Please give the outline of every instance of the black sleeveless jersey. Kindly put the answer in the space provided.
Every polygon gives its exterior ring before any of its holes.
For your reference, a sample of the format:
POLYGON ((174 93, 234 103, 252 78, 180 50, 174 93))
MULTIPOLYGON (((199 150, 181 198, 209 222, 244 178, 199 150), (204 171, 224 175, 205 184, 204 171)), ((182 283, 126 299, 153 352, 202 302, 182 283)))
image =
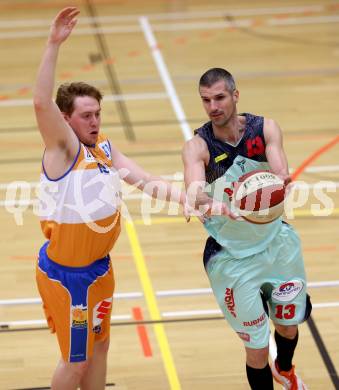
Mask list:
MULTIPOLYGON (((262 116, 258 116, 248 113, 238 114, 245 117, 246 121, 245 130, 243 135, 237 145, 233 146, 216 138, 214 135, 211 121, 206 123, 201 127, 195 130, 193 134, 197 134, 204 139, 207 144, 210 155, 209 163, 207 167, 205 167, 206 181, 210 183, 214 182, 217 178, 221 177, 232 165, 236 156, 241 156, 260 162, 268 162, 265 153, 265 141, 263 131, 264 118, 262 116)), ((241 165, 242 161, 238 159, 237 163, 242 169, 241 165)))

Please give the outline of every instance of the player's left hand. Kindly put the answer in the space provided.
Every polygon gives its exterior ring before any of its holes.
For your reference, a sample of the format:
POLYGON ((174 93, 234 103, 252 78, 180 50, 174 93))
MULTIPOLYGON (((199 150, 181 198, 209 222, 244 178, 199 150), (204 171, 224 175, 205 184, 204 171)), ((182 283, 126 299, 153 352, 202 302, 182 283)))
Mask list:
POLYGON ((289 194, 293 186, 292 179, 293 178, 289 175, 278 175, 284 183, 285 193, 285 197, 289 194))
POLYGON ((53 21, 50 29, 49 42, 56 44, 60 44, 67 39, 74 27, 77 22, 76 16, 81 12, 75 7, 67 7, 60 11, 57 15, 53 21))

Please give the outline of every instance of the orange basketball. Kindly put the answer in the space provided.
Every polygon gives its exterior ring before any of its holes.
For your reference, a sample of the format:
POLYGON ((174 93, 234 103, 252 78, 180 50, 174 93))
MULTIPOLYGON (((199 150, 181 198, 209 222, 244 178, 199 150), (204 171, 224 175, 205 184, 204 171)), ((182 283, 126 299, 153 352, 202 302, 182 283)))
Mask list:
POLYGON ((233 198, 234 205, 239 215, 249 222, 259 224, 266 224, 271 222, 278 218, 283 214, 284 208, 285 188, 283 180, 276 175, 269 171, 257 170, 246 174, 240 177, 238 182, 235 187, 233 198))

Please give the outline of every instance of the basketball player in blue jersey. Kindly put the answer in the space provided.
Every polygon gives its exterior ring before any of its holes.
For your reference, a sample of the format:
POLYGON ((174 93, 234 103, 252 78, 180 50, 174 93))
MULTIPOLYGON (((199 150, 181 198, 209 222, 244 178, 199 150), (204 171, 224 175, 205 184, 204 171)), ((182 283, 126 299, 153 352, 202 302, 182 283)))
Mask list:
POLYGON ((280 218, 268 224, 258 225, 239 219, 232 209, 231 199, 234 187, 240 176, 257 169, 270 170, 284 180, 285 186, 291 182, 286 158, 283 148, 281 130, 276 121, 247 113, 237 114, 238 93, 233 76, 227 71, 220 68, 213 68, 204 73, 200 79, 199 90, 204 109, 211 120, 195 131, 195 136, 185 144, 183 151, 185 182, 190 205, 196 211, 203 210, 203 223, 209 235, 204 252, 204 265, 217 301, 227 321, 244 343, 246 354, 246 369, 248 381, 253 390, 273 390, 273 377, 288 390, 306 389, 301 379, 296 375, 292 359, 298 340, 298 324, 304 321, 310 315, 311 307, 309 297, 306 293, 306 281, 300 241, 292 227, 280 218), (269 346, 269 318, 274 322, 277 357, 270 367, 268 362, 269 346))

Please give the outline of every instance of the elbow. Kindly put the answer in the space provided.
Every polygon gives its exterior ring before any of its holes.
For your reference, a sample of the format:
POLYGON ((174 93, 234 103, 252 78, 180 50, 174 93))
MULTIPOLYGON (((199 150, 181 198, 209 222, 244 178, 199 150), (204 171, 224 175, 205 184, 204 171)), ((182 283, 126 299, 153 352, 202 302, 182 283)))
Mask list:
POLYGON ((43 99, 35 94, 33 98, 33 105, 36 111, 38 111, 42 109, 44 105, 43 99))
POLYGON ((33 105, 36 112, 44 111, 48 109, 50 106, 52 102, 50 102, 37 95, 36 94, 33 98, 33 105))

